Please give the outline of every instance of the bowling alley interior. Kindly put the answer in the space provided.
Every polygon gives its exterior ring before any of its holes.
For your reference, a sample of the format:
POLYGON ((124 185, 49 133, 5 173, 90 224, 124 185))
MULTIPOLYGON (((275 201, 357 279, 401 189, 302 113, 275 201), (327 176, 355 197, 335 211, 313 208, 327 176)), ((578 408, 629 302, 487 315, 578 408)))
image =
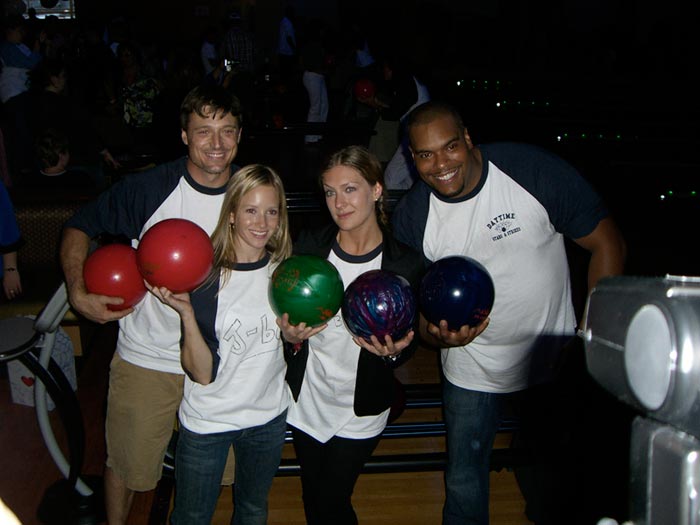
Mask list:
MULTIPOLYGON (((588 290, 589 253, 571 240, 565 240, 578 331, 566 348, 565 383, 551 413, 540 413, 550 433, 538 444, 523 442, 518 413, 506 406, 490 456, 489 521, 492 525, 655 525, 696 523, 700 431, 697 400, 700 348, 700 270, 696 218, 700 203, 700 121, 697 18, 681 0, 664 2, 479 0, 464 2, 416 0, 196 0, 192 2, 140 2, 133 0, 0 0, 3 29, 19 15, 24 21, 23 50, 65 63, 62 99, 85 140, 99 138, 101 155, 98 176, 92 170, 80 185, 40 186, 33 139, 27 141, 12 98, 0 101, 0 178, 22 239, 15 251, 22 292, 12 296, 0 288, 0 500, 22 525, 106 524, 102 480, 106 453, 104 430, 109 372, 119 330, 117 322, 98 324, 78 314, 68 301, 58 254, 64 224, 76 211, 122 179, 186 155, 179 120, 179 102, 192 87, 207 82, 221 83, 242 101, 242 132, 235 164, 263 163, 275 169, 284 182, 292 239, 304 229, 331 221, 318 178, 329 154, 352 144, 387 152, 379 139, 391 125, 389 152, 381 161, 385 169, 395 149, 406 139, 399 115, 391 118, 356 98, 355 83, 366 79, 368 63, 382 77, 375 89, 393 89, 392 75, 408 75, 429 91, 430 99, 448 102, 459 111, 474 145, 501 142, 528 143, 555 153, 574 166, 597 192, 622 233, 627 249, 624 273, 588 290), (327 86, 327 113, 323 120, 311 119, 309 92, 302 81, 309 50, 324 52, 317 66, 327 86), (278 52, 280 23, 290 8, 297 41, 295 64, 290 70, 278 52), (227 37, 242 30, 250 49, 242 56, 223 56, 227 37), (117 55, 120 45, 139 56, 137 63, 117 55), (555 459, 541 467, 536 450, 543 448, 555 459), (557 508, 555 522, 544 508, 557 508), (151 87, 135 94, 140 81, 151 87), (215 60, 201 58, 215 49, 215 60)), ((359 524, 437 525, 443 522, 446 455, 440 351, 421 341, 412 357, 395 370, 394 400, 388 425, 355 485, 352 500, 359 524)), ((270 492, 268 524, 306 524, 298 463, 288 430, 281 461, 270 492)), ((168 524, 175 490, 174 458, 178 434, 176 420, 158 487, 136 495, 127 523, 136 525, 168 524)), ((228 524, 235 509, 230 485, 221 489, 212 524, 228 524)), ((387 188, 384 199, 390 215, 408 188, 387 188)), ((11 67, 1 46, 0 88, 11 67)), ((93 247, 130 240, 103 236, 93 240, 93 247)), ((2 235, 8 210, 0 210, 2 235)), ((2 47, 12 41, 7 30, 2 47)))

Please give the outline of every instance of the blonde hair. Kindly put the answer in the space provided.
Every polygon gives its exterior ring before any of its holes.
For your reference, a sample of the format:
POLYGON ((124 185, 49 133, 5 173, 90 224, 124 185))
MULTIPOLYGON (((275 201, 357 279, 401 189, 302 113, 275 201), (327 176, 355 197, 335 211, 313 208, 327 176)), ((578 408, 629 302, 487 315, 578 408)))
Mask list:
POLYGON ((371 187, 378 183, 382 189, 382 193, 375 205, 375 210, 378 222, 383 228, 389 228, 389 223, 388 214, 386 210, 384 197, 386 189, 382 167, 378 158, 365 147, 356 145, 351 145, 340 150, 332 154, 319 178, 319 183, 323 185, 323 175, 329 170, 337 166, 344 166, 352 168, 357 171, 371 187))
POLYGON ((266 245, 266 249, 270 254, 272 263, 280 262, 291 254, 292 248, 291 237, 289 233, 287 205, 283 184, 278 174, 270 167, 259 164, 251 164, 240 169, 229 180, 217 225, 211 237, 214 250, 214 275, 218 275, 220 269, 224 283, 228 279, 231 268, 237 261, 234 239, 234 230, 231 226, 229 218, 231 213, 235 213, 243 197, 251 191, 260 186, 271 186, 276 190, 279 201, 279 222, 276 230, 266 245))

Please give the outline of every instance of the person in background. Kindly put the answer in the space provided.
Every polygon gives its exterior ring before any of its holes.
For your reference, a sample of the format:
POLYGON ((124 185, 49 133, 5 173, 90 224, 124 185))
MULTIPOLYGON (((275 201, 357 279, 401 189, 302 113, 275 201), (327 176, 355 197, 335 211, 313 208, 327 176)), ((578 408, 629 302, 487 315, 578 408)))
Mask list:
POLYGON ((200 49, 200 58, 204 77, 212 71, 219 60, 219 55, 217 49, 217 32, 215 26, 210 25, 205 28, 200 49))
MULTIPOLYGON (((475 145, 458 112, 448 104, 432 100, 415 108, 406 119, 411 151, 420 179, 399 202, 391 218, 397 238, 423 253, 429 262, 448 256, 465 255, 477 259, 489 272, 495 285, 495 301, 489 317, 477 326, 464 326, 455 331, 448 329, 445 319, 435 326, 421 317, 420 334, 425 343, 441 349, 443 380, 443 405, 447 434, 446 498, 443 513, 443 524, 487 524, 489 520, 489 459, 503 406, 509 398, 522 397, 524 427, 532 430, 534 422, 547 424, 533 429, 537 455, 543 467, 554 465, 553 450, 544 450, 565 430, 556 426, 561 413, 551 409, 558 396, 551 386, 557 378, 557 367, 567 344, 572 340, 577 324, 573 307, 569 267, 564 242, 566 236, 589 252, 588 287, 592 287, 603 277, 622 273, 627 249, 621 234, 599 197, 573 166, 548 151, 529 145, 506 143, 475 145)), ((542 515, 532 518, 539 523, 565 523, 570 516, 561 508, 565 484, 547 472, 539 481, 544 504, 542 515)))
MULTIPOLYGON (((108 180, 105 174, 105 167, 114 170, 121 167, 101 138, 90 113, 69 92, 67 67, 63 60, 55 58, 46 58, 31 74, 31 88, 29 95, 31 106, 29 117, 35 153, 46 154, 52 141, 55 145, 65 142, 67 167, 69 158, 73 169, 89 175, 91 181, 90 186, 99 189, 105 189, 108 180), (37 150, 40 144, 44 146, 37 150)), ((55 166, 56 162, 47 164, 48 158, 35 156, 36 161, 34 172, 55 166)), ((31 181, 21 181, 27 186, 31 181)))
MULTIPOLYGON (((165 219, 178 218, 193 221, 210 234, 215 228, 229 179, 238 169, 234 163, 241 134, 241 109, 236 98, 218 86, 197 86, 184 98, 180 110, 182 142, 187 146, 188 156, 121 179, 76 213, 65 225, 60 251, 60 257, 71 305, 86 318, 98 323, 120 321, 117 348, 111 364, 106 421, 107 460, 104 479, 107 520, 110 525, 127 523, 135 492, 154 489, 160 478, 164 456, 173 431, 184 385, 184 373, 180 361, 181 322, 177 313, 150 293, 134 307, 118 311, 109 310, 109 305, 121 304, 123 299, 89 293, 83 278, 83 266, 87 257, 90 240, 103 233, 127 237, 135 248, 140 238, 153 225, 165 219)), ((222 483, 232 482, 229 471, 222 483)))
POLYGON ((405 120, 412 109, 430 100, 430 95, 426 86, 395 56, 388 54, 381 61, 381 79, 378 83, 375 95, 358 99, 360 102, 368 105, 377 111, 378 117, 375 127, 375 133, 370 140, 369 149, 377 154, 385 165, 384 177, 388 190, 402 190, 409 189, 417 178, 409 149, 405 126, 405 120))
POLYGON ((13 177, 17 177, 23 171, 30 169, 32 143, 28 120, 30 106, 26 94, 29 87, 28 77, 30 72, 37 67, 42 60, 41 45, 46 38, 46 34, 43 30, 34 41, 27 41, 27 21, 20 15, 12 15, 4 18, 3 23, 4 38, 0 45, 0 100, 2 112, 2 121, 8 156, 8 165, 13 177))
MULTIPOLYGON (((288 365, 287 380, 293 396, 288 418, 292 431, 295 451, 300 464, 305 516, 310 525, 332 524, 345 525, 358 523, 351 499, 355 484, 364 464, 373 452, 388 421, 395 390, 393 369, 411 357, 416 343, 413 330, 400 340, 394 341, 387 335, 383 341, 373 335, 370 340, 354 337, 347 331, 340 313, 321 326, 290 325, 288 312, 277 321, 282 329, 288 365)), ((384 187, 380 163, 365 147, 349 146, 332 155, 319 178, 333 223, 316 230, 303 230, 294 246, 294 253, 324 257, 338 269, 345 287, 364 272, 379 269, 391 271, 403 276, 415 287, 423 268, 422 259, 418 253, 395 240, 389 232, 384 202, 384 187)))
MULTIPOLYGON (((328 94, 324 72, 324 60, 325 54, 321 39, 321 25, 320 20, 313 20, 309 25, 307 32, 307 41, 301 46, 300 55, 300 60, 303 71, 302 80, 308 96, 309 106, 306 120, 310 123, 323 123, 327 120, 329 108, 328 94)), ((322 135, 308 135, 304 137, 306 143, 315 143, 322 139, 322 135)))
POLYGON ((221 46, 220 57, 225 58, 232 62, 237 73, 245 73, 249 75, 255 71, 255 65, 257 49, 255 38, 253 34, 245 24, 240 12, 234 10, 228 18, 229 26, 223 38, 221 46))
POLYGON ((157 77, 151 65, 145 58, 145 47, 136 41, 122 41, 117 48, 117 56, 120 67, 120 73, 113 89, 113 97, 115 108, 121 115, 123 122, 128 129, 132 139, 132 148, 135 152, 151 154, 158 139, 154 136, 154 117, 163 86, 161 79, 157 77))
POLYGON ((275 316, 267 299, 270 277, 275 267, 292 252, 284 190, 279 176, 270 168, 262 165, 250 165, 240 169, 229 182, 219 220, 212 235, 215 257, 214 268, 208 281, 190 294, 174 294, 165 288, 153 288, 152 293, 179 313, 183 328, 181 359, 186 375, 184 395, 179 411, 180 427, 175 466, 176 486, 174 508, 171 518, 172 524, 209 525, 215 510, 228 450, 232 445, 236 458, 233 525, 267 523, 267 496, 280 461, 285 438, 289 393, 284 378, 286 370, 281 341, 273 321, 275 316))
POLYGON ((2 278, 3 290, 6 298, 10 300, 14 299, 22 293, 22 288, 20 275, 17 263, 17 251, 23 243, 14 213, 14 209, 6 188, 4 184, 0 180, 0 253, 2 253, 2 257, 0 261, 0 268, 2 271, 2 278))
POLYGON ((297 66, 297 43, 294 23, 295 24, 296 19, 294 6, 287 5, 284 11, 284 15, 281 20, 279 25, 278 46, 278 55, 280 74, 283 83, 289 82, 291 78, 295 75, 297 66))
POLYGON ((248 9, 244 18, 239 10, 233 10, 228 19, 228 28, 222 40, 220 52, 220 58, 226 61, 223 65, 228 77, 231 77, 230 88, 239 99, 245 108, 255 107, 257 100, 259 85, 256 78, 259 46, 252 28, 251 11, 248 9))
POLYGON ((28 42, 27 21, 20 15, 12 15, 4 18, 3 23, 4 38, 0 45, 0 60, 3 66, 0 72, 0 101, 6 103, 14 97, 28 90, 28 74, 42 61, 41 45, 47 36, 42 32, 34 39, 28 42))
POLYGON ((68 138, 59 131, 50 128, 43 131, 36 141, 35 147, 38 169, 31 175, 27 177, 24 186, 32 188, 37 191, 47 190, 56 195, 64 195, 87 194, 96 192, 100 189, 88 172, 71 165, 71 159, 68 138))

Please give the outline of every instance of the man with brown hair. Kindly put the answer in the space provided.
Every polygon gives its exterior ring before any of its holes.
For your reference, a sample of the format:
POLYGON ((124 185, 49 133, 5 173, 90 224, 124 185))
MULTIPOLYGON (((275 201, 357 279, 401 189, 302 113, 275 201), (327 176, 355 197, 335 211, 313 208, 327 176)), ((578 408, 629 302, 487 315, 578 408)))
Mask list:
POLYGON ((82 274, 91 238, 103 233, 126 236, 136 248, 140 238, 151 226, 165 219, 181 218, 193 221, 210 234, 216 225, 228 181, 238 167, 233 164, 241 135, 241 110, 237 99, 219 86, 199 86, 185 97, 181 107, 181 136, 188 149, 187 157, 126 177, 104 192, 67 222, 61 246, 61 260, 72 306, 90 320, 100 323, 119 320, 119 334, 116 352, 111 365, 106 425, 107 458, 105 477, 105 493, 107 520, 110 525, 126 523, 135 492, 154 489, 160 477, 163 461, 183 392, 184 373, 180 364, 180 321, 177 313, 150 294, 132 308, 114 311, 108 306, 121 304, 123 299, 88 293, 82 274))

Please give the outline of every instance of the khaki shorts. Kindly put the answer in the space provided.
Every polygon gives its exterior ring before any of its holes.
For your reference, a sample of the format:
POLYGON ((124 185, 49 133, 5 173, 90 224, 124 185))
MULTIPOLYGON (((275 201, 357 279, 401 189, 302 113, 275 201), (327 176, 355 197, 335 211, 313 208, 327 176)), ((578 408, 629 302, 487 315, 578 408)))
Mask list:
MULTIPOLYGON (((177 412, 183 393, 184 375, 156 371, 137 366, 124 361, 116 352, 111 364, 106 425, 107 466, 122 479, 128 488, 135 491, 146 491, 155 488, 161 477, 165 453, 177 421, 177 412)), ((233 483, 234 464, 232 450, 229 455, 221 484, 233 483)))

